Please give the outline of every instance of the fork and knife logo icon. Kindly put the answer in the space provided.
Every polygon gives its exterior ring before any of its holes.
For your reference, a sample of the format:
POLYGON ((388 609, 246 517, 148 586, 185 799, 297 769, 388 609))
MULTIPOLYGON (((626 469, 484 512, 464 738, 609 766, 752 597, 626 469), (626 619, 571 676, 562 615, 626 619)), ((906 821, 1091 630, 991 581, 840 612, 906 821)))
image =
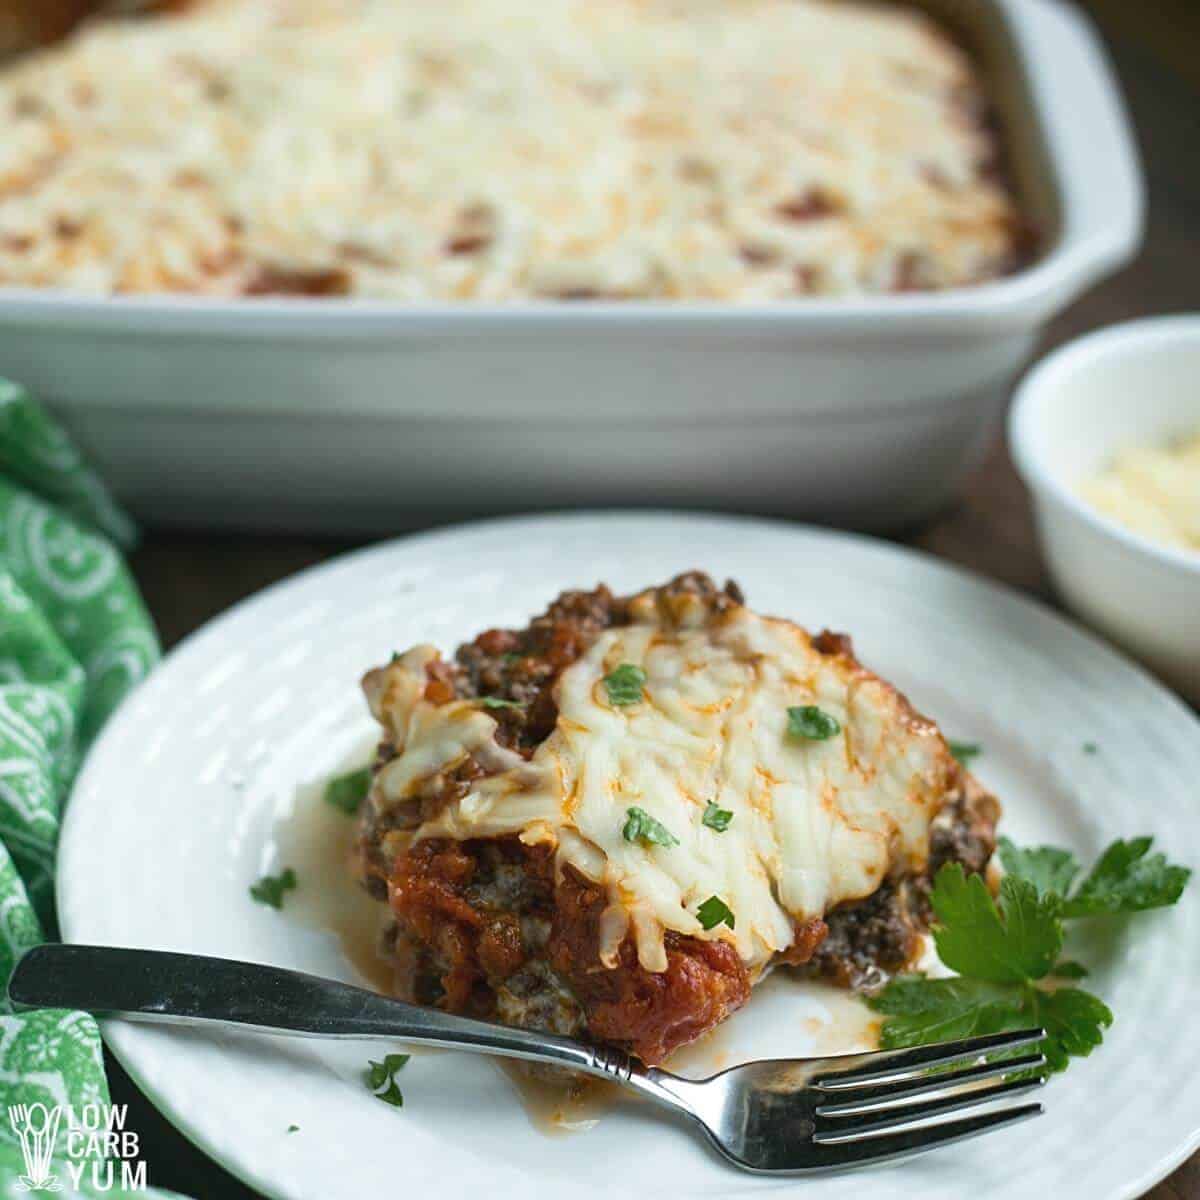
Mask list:
POLYGON ((57 1175, 50 1170, 62 1112, 61 1107, 48 1108, 42 1103, 10 1105, 8 1111, 9 1122, 21 1146, 26 1172, 15 1184, 17 1190, 23 1192, 43 1191, 58 1192, 63 1186, 57 1175))

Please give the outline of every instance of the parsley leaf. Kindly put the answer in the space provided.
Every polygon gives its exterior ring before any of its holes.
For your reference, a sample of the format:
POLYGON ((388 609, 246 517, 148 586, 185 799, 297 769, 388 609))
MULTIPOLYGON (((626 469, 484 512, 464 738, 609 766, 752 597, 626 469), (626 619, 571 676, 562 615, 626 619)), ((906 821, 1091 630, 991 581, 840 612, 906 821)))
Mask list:
POLYGON ((1071 892, 1081 867, 1069 851, 1048 846, 1019 849, 1005 837, 999 840, 999 856, 1008 875, 1030 881, 1043 897, 1054 896, 1059 899, 1063 918, 1074 918, 1109 913, 1132 912, 1171 905, 1178 900, 1190 876, 1189 869, 1168 863, 1161 853, 1149 854, 1153 839, 1143 836, 1128 841, 1118 840, 1108 847, 1087 877, 1071 892))
POLYGON ((1055 965, 1051 972, 1052 976, 1062 979, 1080 980, 1087 977, 1089 973, 1086 967, 1079 963, 1071 960, 1063 960, 1055 965))
POLYGON ((389 1054, 380 1062, 369 1059, 364 1081, 377 1099, 396 1107, 403 1106, 403 1096, 395 1080, 395 1076, 408 1062, 411 1057, 407 1054, 389 1054))
POLYGON ((657 844, 668 848, 679 844, 678 839, 658 821, 639 807, 632 807, 627 810, 627 819, 622 830, 622 835, 627 842, 640 842, 645 845, 657 844))
POLYGON ((508 699, 497 697, 487 696, 479 697, 477 702, 482 708, 495 710, 500 709, 514 709, 519 710, 524 707, 521 703, 508 699))
POLYGON ((727 830, 734 817, 734 812, 722 809, 713 802, 709 802, 701 818, 702 824, 718 832, 723 832, 727 830))
POLYGON ((966 876, 960 863, 947 864, 937 873, 931 897, 936 922, 933 933, 942 962, 960 974, 947 980, 905 975, 894 979, 867 1003, 886 1018, 879 1037, 882 1049, 899 1048, 993 1032, 1041 1026, 1047 1035, 1041 1046, 1051 1072, 1065 1069, 1071 1057, 1086 1056, 1100 1043, 1114 1016, 1100 999, 1079 988, 1042 983, 1045 978, 1074 981, 1086 977, 1087 969, 1072 960, 1056 961, 1062 946, 1064 918, 1140 910, 1176 902, 1191 872, 1168 863, 1161 854, 1150 855, 1151 838, 1138 838, 1112 844, 1083 882, 1070 892, 1080 868, 1072 853, 1052 847, 1019 848, 1002 838, 999 853, 1008 873, 1002 881, 998 900, 994 900, 979 875, 966 876))
POLYGON ((703 928, 708 931, 723 923, 731 929, 735 928, 735 918, 732 911, 721 898, 715 895, 705 900, 699 907, 696 914, 703 928))
POLYGON ((324 801, 350 816, 357 813, 369 791, 371 782, 371 768, 363 768, 332 778, 326 785, 324 792, 324 801))
POLYGON ((1063 911, 1065 917, 1091 916, 1100 914, 1142 911, 1174 904, 1180 897, 1191 875, 1190 869, 1168 863, 1162 853, 1149 854, 1153 839, 1148 836, 1128 840, 1118 840, 1108 847, 1092 870, 1066 902, 1063 911))
POLYGON ((796 737, 808 740, 827 740, 837 735, 841 731, 841 726, 837 719, 816 706, 807 705, 791 707, 787 710, 788 716, 787 733, 789 737, 796 737))
POLYGON ((1030 1027, 1042 1027, 1046 1032, 1046 1037, 1039 1047, 1045 1055, 1049 1069, 1055 1072, 1065 1070, 1070 1056, 1087 1056, 1102 1041, 1103 1029, 1112 1025, 1113 1017, 1107 1006, 1094 995, 1077 988, 1062 988, 1049 992, 1030 987, 1027 991, 1027 1006, 1030 1027))
POLYGON ((949 863, 938 872, 931 899, 938 922, 933 934, 941 962, 951 969, 974 978, 999 983, 1046 977, 1062 949, 1063 935, 1056 898, 1041 898, 1031 882, 1008 876, 1001 883, 999 906, 994 902, 982 878, 978 874, 966 875, 960 863, 949 863))
POLYGON ((951 754, 961 765, 968 766, 972 760, 983 753, 982 744, 948 739, 947 744, 951 754))
POLYGON ((966 977, 932 980, 921 977, 901 977, 892 981, 880 994, 868 1002, 873 1009, 887 1016, 880 1035, 881 1049, 897 1049, 987 1034, 1041 1026, 1047 1035, 1039 1047, 1046 1057, 1049 1071, 1064 1071, 1071 1056, 1085 1056, 1101 1042, 1104 1028, 1112 1024, 1112 1013, 1099 999, 1077 988, 1062 988, 1048 993, 1029 984, 998 984, 966 977))
POLYGON ((873 1010, 889 1017, 882 1027, 879 1046, 883 1049, 897 1049, 1018 1029, 1026 1023, 1021 1013, 1023 993, 1020 985, 995 983, 961 977, 931 980, 921 976, 901 976, 892 980, 884 990, 868 1002, 873 1010))
POLYGON ((253 899, 278 910, 283 907, 285 892, 297 888, 297 878, 293 869, 288 866, 277 876, 265 876, 249 888, 249 893, 253 899))
POLYGON ((287 1129, 287 1133, 290 1134, 299 1131, 300 1127, 295 1124, 290 1124, 287 1129))
POLYGON ((1066 897, 1080 868, 1074 856, 1070 851, 1049 846, 1018 848, 1009 838, 1001 837, 998 844, 999 857, 1008 875, 1025 880, 1034 885, 1040 896, 1055 895, 1066 897))
POLYGON ((610 704, 620 707, 635 705, 643 700, 643 690, 647 677, 643 669, 633 664, 623 663, 603 678, 610 704))

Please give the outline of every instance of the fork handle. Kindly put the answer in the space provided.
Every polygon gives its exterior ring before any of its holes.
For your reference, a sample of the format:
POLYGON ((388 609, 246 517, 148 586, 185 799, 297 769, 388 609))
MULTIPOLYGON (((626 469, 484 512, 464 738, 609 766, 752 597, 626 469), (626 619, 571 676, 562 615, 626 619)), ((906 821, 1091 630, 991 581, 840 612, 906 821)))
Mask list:
POLYGON ((69 1008, 141 1021, 247 1029, 291 1036, 401 1042, 475 1051, 563 1067, 618 1082, 674 1109, 680 1102, 658 1082, 661 1075, 619 1049, 591 1045, 555 1035, 483 1022, 412 1004, 340 982, 276 967, 184 953, 52 943, 31 948, 19 961, 9 982, 8 995, 15 1008, 69 1008))

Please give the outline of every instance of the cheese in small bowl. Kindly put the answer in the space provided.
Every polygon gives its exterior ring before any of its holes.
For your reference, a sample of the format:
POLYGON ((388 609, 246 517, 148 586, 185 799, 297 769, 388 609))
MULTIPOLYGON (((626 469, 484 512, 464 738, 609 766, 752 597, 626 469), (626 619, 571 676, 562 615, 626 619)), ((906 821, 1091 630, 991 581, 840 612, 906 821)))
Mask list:
POLYGON ((1109 327, 1060 349, 1036 366, 1019 388, 1010 416, 1010 439, 1014 462, 1031 492, 1040 544, 1056 591, 1077 616, 1143 662, 1194 704, 1200 705, 1200 439, 1200 314, 1179 314, 1109 327))
POLYGON ((1081 490, 1082 497, 1103 514, 1130 530, 1159 544, 1200 553, 1200 431, 1164 447, 1131 447, 1118 452, 1105 471, 1086 481, 1081 490))

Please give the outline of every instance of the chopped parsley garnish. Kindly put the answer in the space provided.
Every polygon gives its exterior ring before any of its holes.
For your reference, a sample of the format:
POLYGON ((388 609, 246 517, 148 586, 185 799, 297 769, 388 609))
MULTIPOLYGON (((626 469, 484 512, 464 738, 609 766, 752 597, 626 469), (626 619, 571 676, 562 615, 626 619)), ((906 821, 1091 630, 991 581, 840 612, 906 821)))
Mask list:
POLYGON ((249 893, 253 899, 278 910, 283 907, 285 893, 297 887, 297 878, 293 868, 287 867, 277 876, 266 875, 249 888, 249 893))
POLYGON ((842 730, 838 720, 815 705, 788 707, 788 717, 787 732, 790 737, 797 737, 809 740, 827 740, 837 735, 842 730))
POLYGON ((947 744, 951 754, 962 766, 968 766, 972 760, 983 753, 983 748, 980 744, 976 743, 948 739, 947 744))
POLYGON ((1059 956, 1064 945, 1064 920, 1107 913, 1134 912, 1176 903, 1191 873, 1150 852, 1151 838, 1138 838, 1112 844, 1080 884, 1074 884, 1082 868, 1069 851, 1046 846, 1021 849, 1003 838, 998 851, 1006 872, 995 900, 979 875, 966 876, 960 863, 945 864, 937 874, 930 901, 936 918, 932 933, 942 964, 958 973, 953 979, 930 979, 920 975, 896 977, 868 1004, 887 1017, 880 1038, 881 1048, 892 1049, 1030 1027, 1043 1027, 1048 1035, 1041 1047, 1051 1071, 1065 1070, 1072 1056, 1087 1056, 1099 1043, 1114 1017, 1102 1000, 1079 988, 1059 985, 1056 981, 1086 978, 1086 967, 1059 956))
POLYGON ((610 703, 619 707, 631 706, 640 702, 643 698, 643 690, 647 677, 643 669, 633 664, 623 663, 604 677, 603 681, 610 703))
POLYGON ((714 895, 705 900, 699 907, 696 914, 703 928, 708 931, 723 923, 731 929, 735 927, 735 920, 734 913, 720 897, 714 895))
POLYGON ((1084 743, 1082 748, 1084 752, 1089 755, 1096 755, 1099 751, 1099 746, 1094 742, 1089 741, 1084 743))
POLYGON ((479 698, 478 702, 484 709, 514 709, 519 710, 523 708, 522 704, 513 700, 496 697, 485 696, 479 698))
POLYGON ((366 1083, 377 1099, 396 1107, 401 1107, 404 1103, 402 1094, 394 1077, 408 1062, 411 1057, 407 1054, 392 1054, 386 1056, 382 1062, 369 1060, 365 1078, 366 1083))
POLYGON ((639 807, 627 808, 627 819, 622 830, 623 838, 629 842, 640 842, 646 845, 654 844, 666 847, 671 847, 679 844, 678 839, 662 824, 639 807))
POLYGON ((370 789, 371 777, 371 768, 363 768, 333 778, 327 783, 324 793, 324 798, 327 803, 349 815, 353 815, 358 812, 370 789))
POLYGON ((721 809, 715 802, 709 802, 701 818, 702 824, 718 832, 723 832, 727 830, 734 817, 733 811, 721 809))
POLYGON ((287 1132, 289 1134, 299 1131, 300 1127, 295 1124, 288 1125, 287 1132))

